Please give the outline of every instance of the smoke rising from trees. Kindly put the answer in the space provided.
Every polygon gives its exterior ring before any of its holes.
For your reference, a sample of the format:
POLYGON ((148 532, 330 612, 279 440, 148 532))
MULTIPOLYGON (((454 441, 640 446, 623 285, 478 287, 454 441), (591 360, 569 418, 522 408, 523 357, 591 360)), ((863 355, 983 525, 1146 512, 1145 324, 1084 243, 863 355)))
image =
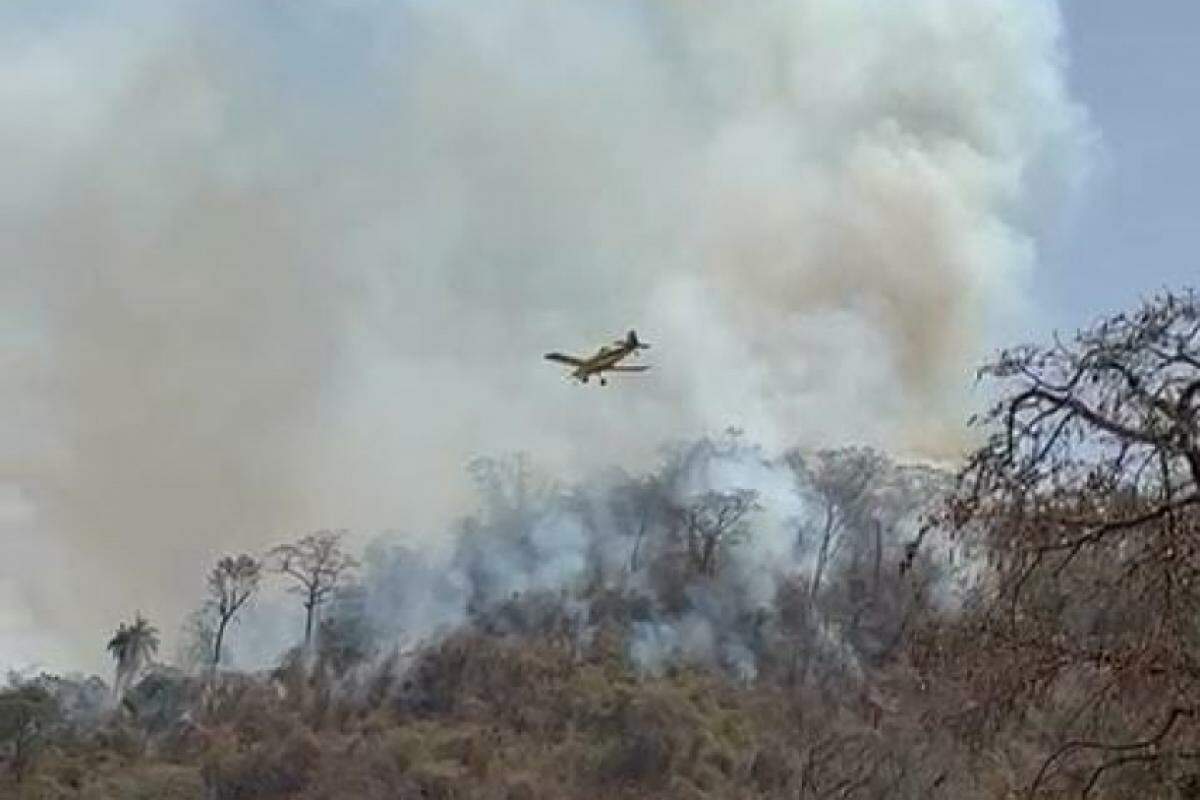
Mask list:
MULTIPOLYGON (((467 627, 496 634, 531 635, 553 629, 582 648, 607 625, 619 629, 632 662, 651 672, 673 663, 692 662, 750 679, 782 653, 805 654, 806 660, 832 660, 839 674, 894 653, 906 615, 918 606, 956 609, 974 582, 977 564, 933 550, 921 561, 920 574, 903 581, 897 570, 925 515, 949 487, 949 475, 926 467, 898 465, 872 450, 853 449, 774 457, 732 432, 666 448, 656 469, 640 477, 610 469, 577 486, 555 482, 526 457, 476 461, 472 466, 478 497, 476 510, 457 524, 447 553, 435 555, 380 536, 366 548, 361 573, 327 595, 328 603, 318 614, 320 652, 351 646, 356 653, 386 655, 392 648, 434 643, 442 636, 467 627)), ((233 644, 243 666, 275 665, 281 652, 303 640, 287 614, 271 605, 250 607, 233 644)))
POLYGON ((422 547, 439 541, 470 495, 465 466, 474 455, 526 450, 554 472, 573 479, 602 464, 647 465, 664 439, 739 425, 771 447, 865 441, 906 455, 947 456, 962 447, 963 388, 990 330, 1021 310, 1040 217, 1074 187, 1085 167, 1090 131, 1064 89, 1057 13, 1052 5, 930 0, 897 5, 821 0, 738 3, 314 3, 278 5, 129 2, 70 16, 48 3, 9 3, 0 13, 3 192, 0 283, 3 357, 0 525, 14 549, 0 568, 0 597, 19 599, 4 616, 0 657, 94 663, 96 633, 141 607, 178 620, 201 594, 204 565, 220 552, 252 550, 320 528, 406 529, 422 547), (587 349, 634 324, 655 347, 655 371, 599 393, 565 385, 538 356, 547 349, 587 349), (26 652, 24 643, 49 636, 59 647, 26 652))

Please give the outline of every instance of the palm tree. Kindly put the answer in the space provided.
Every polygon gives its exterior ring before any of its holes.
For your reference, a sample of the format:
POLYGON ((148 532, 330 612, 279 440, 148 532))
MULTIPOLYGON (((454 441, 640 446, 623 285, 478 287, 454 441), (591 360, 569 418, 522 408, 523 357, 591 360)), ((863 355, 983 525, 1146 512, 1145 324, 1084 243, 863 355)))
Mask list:
POLYGON ((159 634, 157 629, 153 626, 138 612, 132 625, 121 623, 117 631, 107 645, 108 650, 117 662, 114 686, 114 696, 119 699, 127 685, 157 652, 159 645, 159 634))

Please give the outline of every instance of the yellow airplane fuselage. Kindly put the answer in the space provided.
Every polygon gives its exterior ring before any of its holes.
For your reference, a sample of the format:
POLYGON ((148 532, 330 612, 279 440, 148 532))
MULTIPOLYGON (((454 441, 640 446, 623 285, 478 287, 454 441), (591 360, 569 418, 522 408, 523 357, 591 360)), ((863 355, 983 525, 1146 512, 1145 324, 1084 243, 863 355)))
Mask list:
POLYGON ((619 362, 638 350, 650 347, 639 341, 635 331, 631 330, 624 339, 617 340, 614 344, 602 347, 591 357, 579 357, 558 352, 546 353, 545 359, 572 366, 570 376, 586 384, 591 375, 600 375, 600 384, 605 385, 606 381, 602 374, 607 371, 620 372, 643 372, 650 368, 645 366, 620 366, 619 362))
POLYGON ((599 373, 615 366, 632 352, 634 348, 622 347, 611 348, 603 347, 595 355, 588 359, 572 373, 575 377, 584 380, 590 375, 599 373))

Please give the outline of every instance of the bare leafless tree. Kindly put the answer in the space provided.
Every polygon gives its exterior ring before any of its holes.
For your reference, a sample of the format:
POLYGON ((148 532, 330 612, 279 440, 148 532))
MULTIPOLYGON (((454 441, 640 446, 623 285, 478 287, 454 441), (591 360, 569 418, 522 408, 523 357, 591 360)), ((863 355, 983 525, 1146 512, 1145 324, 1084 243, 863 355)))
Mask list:
POLYGON ((343 578, 358 565, 358 561, 343 551, 341 544, 346 532, 325 530, 305 536, 294 543, 280 545, 272 549, 269 554, 275 561, 274 570, 292 579, 295 584, 290 591, 301 596, 306 615, 305 630, 305 647, 311 644, 314 620, 320 606, 328 600, 343 578))
POLYGON ((474 482, 482 500, 485 522, 519 528, 523 528, 528 517, 542 507, 549 499, 557 494, 560 489, 546 476, 537 470, 528 454, 521 452, 502 458, 475 458, 468 464, 468 473, 474 482))
POLYGON ((757 491, 739 489, 725 492, 711 490, 693 497, 684 505, 676 509, 685 537, 689 564, 698 573, 705 576, 715 576, 718 568, 718 556, 721 549, 737 544, 748 534, 744 523, 747 515, 761 507, 757 502, 757 491))
MULTIPOLYGON (((875 560, 882 558, 882 534, 872 522, 872 514, 878 511, 879 504, 873 490, 877 488, 890 464, 885 456, 869 448, 847 448, 818 452, 810 469, 813 486, 823 506, 824 514, 810 590, 814 598, 818 595, 824 575, 845 533, 850 533, 853 537, 851 544, 857 554, 861 549, 860 536, 868 531, 877 532, 875 560)), ((800 457, 794 453, 786 458, 796 471, 802 468, 800 457)))
POLYGON ((631 542, 627 568, 630 573, 638 572, 643 565, 646 539, 660 517, 666 514, 669 505, 661 480, 652 475, 634 479, 629 479, 616 486, 608 495, 608 505, 612 521, 631 542))
POLYGON ((1068 760, 1092 777, 1078 787, 1084 795, 1124 765, 1137 765, 1141 771, 1195 757, 1200 740, 1196 718, 1200 703, 1200 633, 1195 624, 1200 606, 1200 298, 1192 291, 1159 294, 1135 311, 1104 319, 1067 342, 1056 336, 1049 346, 1026 346, 1003 352, 980 372, 998 385, 999 400, 976 421, 988 432, 986 443, 971 457, 943 521, 960 536, 979 536, 990 552, 994 598, 970 635, 991 663, 973 667, 970 677, 987 702, 1012 707, 1066 697, 1066 685, 1079 687, 1076 706, 1065 713, 1064 733, 1075 745, 1057 749, 1038 773, 1031 791, 1052 781, 1069 782, 1068 760))
POLYGON ((250 555, 243 554, 236 557, 226 556, 220 559, 208 576, 209 605, 216 619, 213 641, 212 664, 214 668, 220 663, 222 646, 228 625, 257 590, 261 581, 262 563, 250 555))

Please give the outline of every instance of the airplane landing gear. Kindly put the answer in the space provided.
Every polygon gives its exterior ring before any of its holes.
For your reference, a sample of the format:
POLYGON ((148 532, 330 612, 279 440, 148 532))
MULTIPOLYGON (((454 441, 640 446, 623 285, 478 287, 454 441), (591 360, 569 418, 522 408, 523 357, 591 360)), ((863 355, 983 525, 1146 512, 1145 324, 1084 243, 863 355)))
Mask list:
POLYGON ((607 381, 605 378, 601 378, 600 381, 600 385, 603 386, 607 386, 607 381))

